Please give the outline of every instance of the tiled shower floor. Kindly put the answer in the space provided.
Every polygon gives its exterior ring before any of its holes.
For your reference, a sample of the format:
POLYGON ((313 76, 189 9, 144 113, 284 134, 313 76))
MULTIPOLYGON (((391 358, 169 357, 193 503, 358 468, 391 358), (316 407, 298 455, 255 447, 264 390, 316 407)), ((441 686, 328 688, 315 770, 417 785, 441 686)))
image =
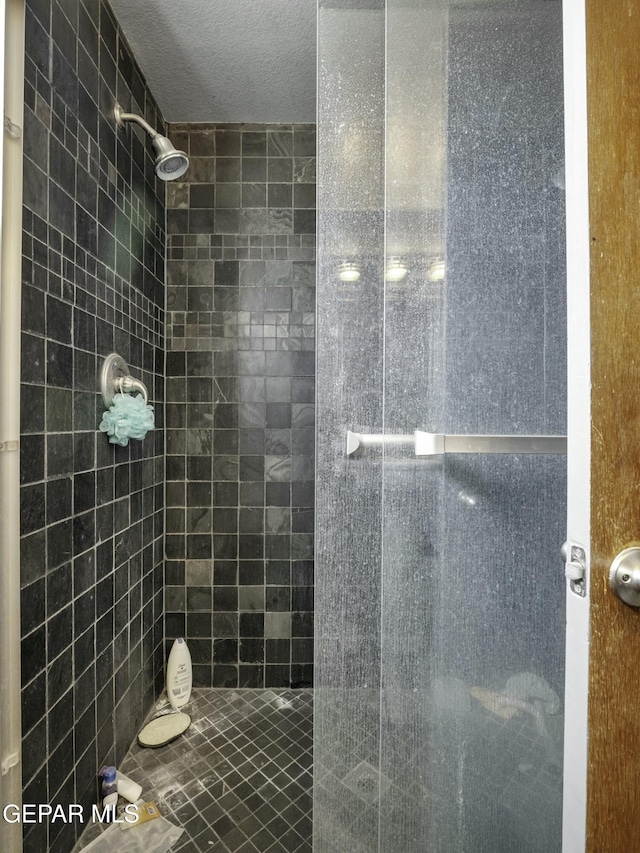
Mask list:
MULTIPOLYGON (((160 749, 143 749, 135 743, 118 769, 143 786, 143 799, 155 801, 164 817, 186 830, 172 850, 184 853, 306 853, 311 851, 312 803, 312 691, 279 689, 194 689, 189 705, 184 709, 193 719, 186 734, 160 749)), ((86 832, 77 848, 81 849, 92 837, 86 832)))

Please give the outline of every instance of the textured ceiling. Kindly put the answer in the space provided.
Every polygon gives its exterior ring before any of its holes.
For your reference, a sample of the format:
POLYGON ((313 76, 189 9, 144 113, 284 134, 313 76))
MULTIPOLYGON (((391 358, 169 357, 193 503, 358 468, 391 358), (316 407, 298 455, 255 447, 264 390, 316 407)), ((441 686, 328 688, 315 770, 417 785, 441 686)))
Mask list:
POLYGON ((172 122, 314 122, 316 117, 316 0, 135 0, 111 0, 111 5, 166 120, 172 122))

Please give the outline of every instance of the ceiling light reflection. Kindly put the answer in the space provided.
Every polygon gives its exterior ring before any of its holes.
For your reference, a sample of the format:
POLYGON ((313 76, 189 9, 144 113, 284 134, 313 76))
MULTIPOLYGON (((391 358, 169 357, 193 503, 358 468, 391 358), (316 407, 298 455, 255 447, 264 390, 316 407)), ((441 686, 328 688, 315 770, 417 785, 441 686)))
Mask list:
POLYGON ((429 279, 432 281, 442 281, 445 277, 445 262, 443 258, 437 258, 432 260, 429 266, 429 279))
POLYGON ((338 268, 338 274, 341 281, 346 282, 354 282, 360 280, 361 270, 358 264, 351 262, 343 261, 338 268))
POLYGON ((395 258, 390 258, 387 264, 385 275, 387 281, 395 282, 403 280, 406 276, 408 272, 407 265, 399 259, 395 258))

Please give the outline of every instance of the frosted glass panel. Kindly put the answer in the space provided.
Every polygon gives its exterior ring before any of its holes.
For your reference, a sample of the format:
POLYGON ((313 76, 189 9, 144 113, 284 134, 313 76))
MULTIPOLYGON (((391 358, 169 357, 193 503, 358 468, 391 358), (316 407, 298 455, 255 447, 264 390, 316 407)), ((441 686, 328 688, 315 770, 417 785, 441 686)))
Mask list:
POLYGON ((378 850, 377 772, 379 765, 379 721, 381 573, 382 561, 382 465, 380 453, 371 454, 363 464, 353 467, 345 456, 346 430, 383 431, 384 219, 384 9, 333 2, 319 9, 319 102, 318 131, 323 163, 318 179, 319 218, 317 303, 321 308, 316 331, 321 352, 317 359, 317 402, 316 553, 322 564, 316 575, 316 595, 323 608, 315 624, 314 759, 314 853, 378 850), (341 266, 348 263, 358 270, 358 279, 341 279, 341 266))
POLYGON ((563 456, 466 454, 416 458, 410 445, 368 447, 346 457, 346 432, 399 433, 565 434, 565 307, 561 4, 552 0, 451 3, 441 0, 327 0, 319 6, 318 415, 314 852, 319 853, 514 853, 553 853, 560 850, 564 654, 564 583, 559 552, 565 525, 565 460, 563 456))

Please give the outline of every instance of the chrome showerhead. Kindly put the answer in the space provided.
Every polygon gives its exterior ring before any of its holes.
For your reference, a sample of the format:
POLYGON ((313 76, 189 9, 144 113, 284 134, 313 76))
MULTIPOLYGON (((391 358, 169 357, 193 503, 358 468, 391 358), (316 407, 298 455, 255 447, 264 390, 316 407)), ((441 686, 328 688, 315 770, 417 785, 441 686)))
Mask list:
POLYGON ((155 168, 157 176, 164 181, 174 180, 182 176, 186 171, 189 165, 188 156, 182 151, 176 149, 168 138, 158 133, 142 118, 134 114, 123 112, 119 104, 115 104, 114 115, 118 126, 123 126, 125 122, 130 121, 138 123, 151 136, 153 148, 156 155, 155 168))
POLYGON ((173 180, 182 176, 186 171, 189 165, 189 161, 186 153, 176 149, 168 138, 157 134, 152 140, 152 144, 156 155, 155 170, 158 177, 165 181, 173 180))

